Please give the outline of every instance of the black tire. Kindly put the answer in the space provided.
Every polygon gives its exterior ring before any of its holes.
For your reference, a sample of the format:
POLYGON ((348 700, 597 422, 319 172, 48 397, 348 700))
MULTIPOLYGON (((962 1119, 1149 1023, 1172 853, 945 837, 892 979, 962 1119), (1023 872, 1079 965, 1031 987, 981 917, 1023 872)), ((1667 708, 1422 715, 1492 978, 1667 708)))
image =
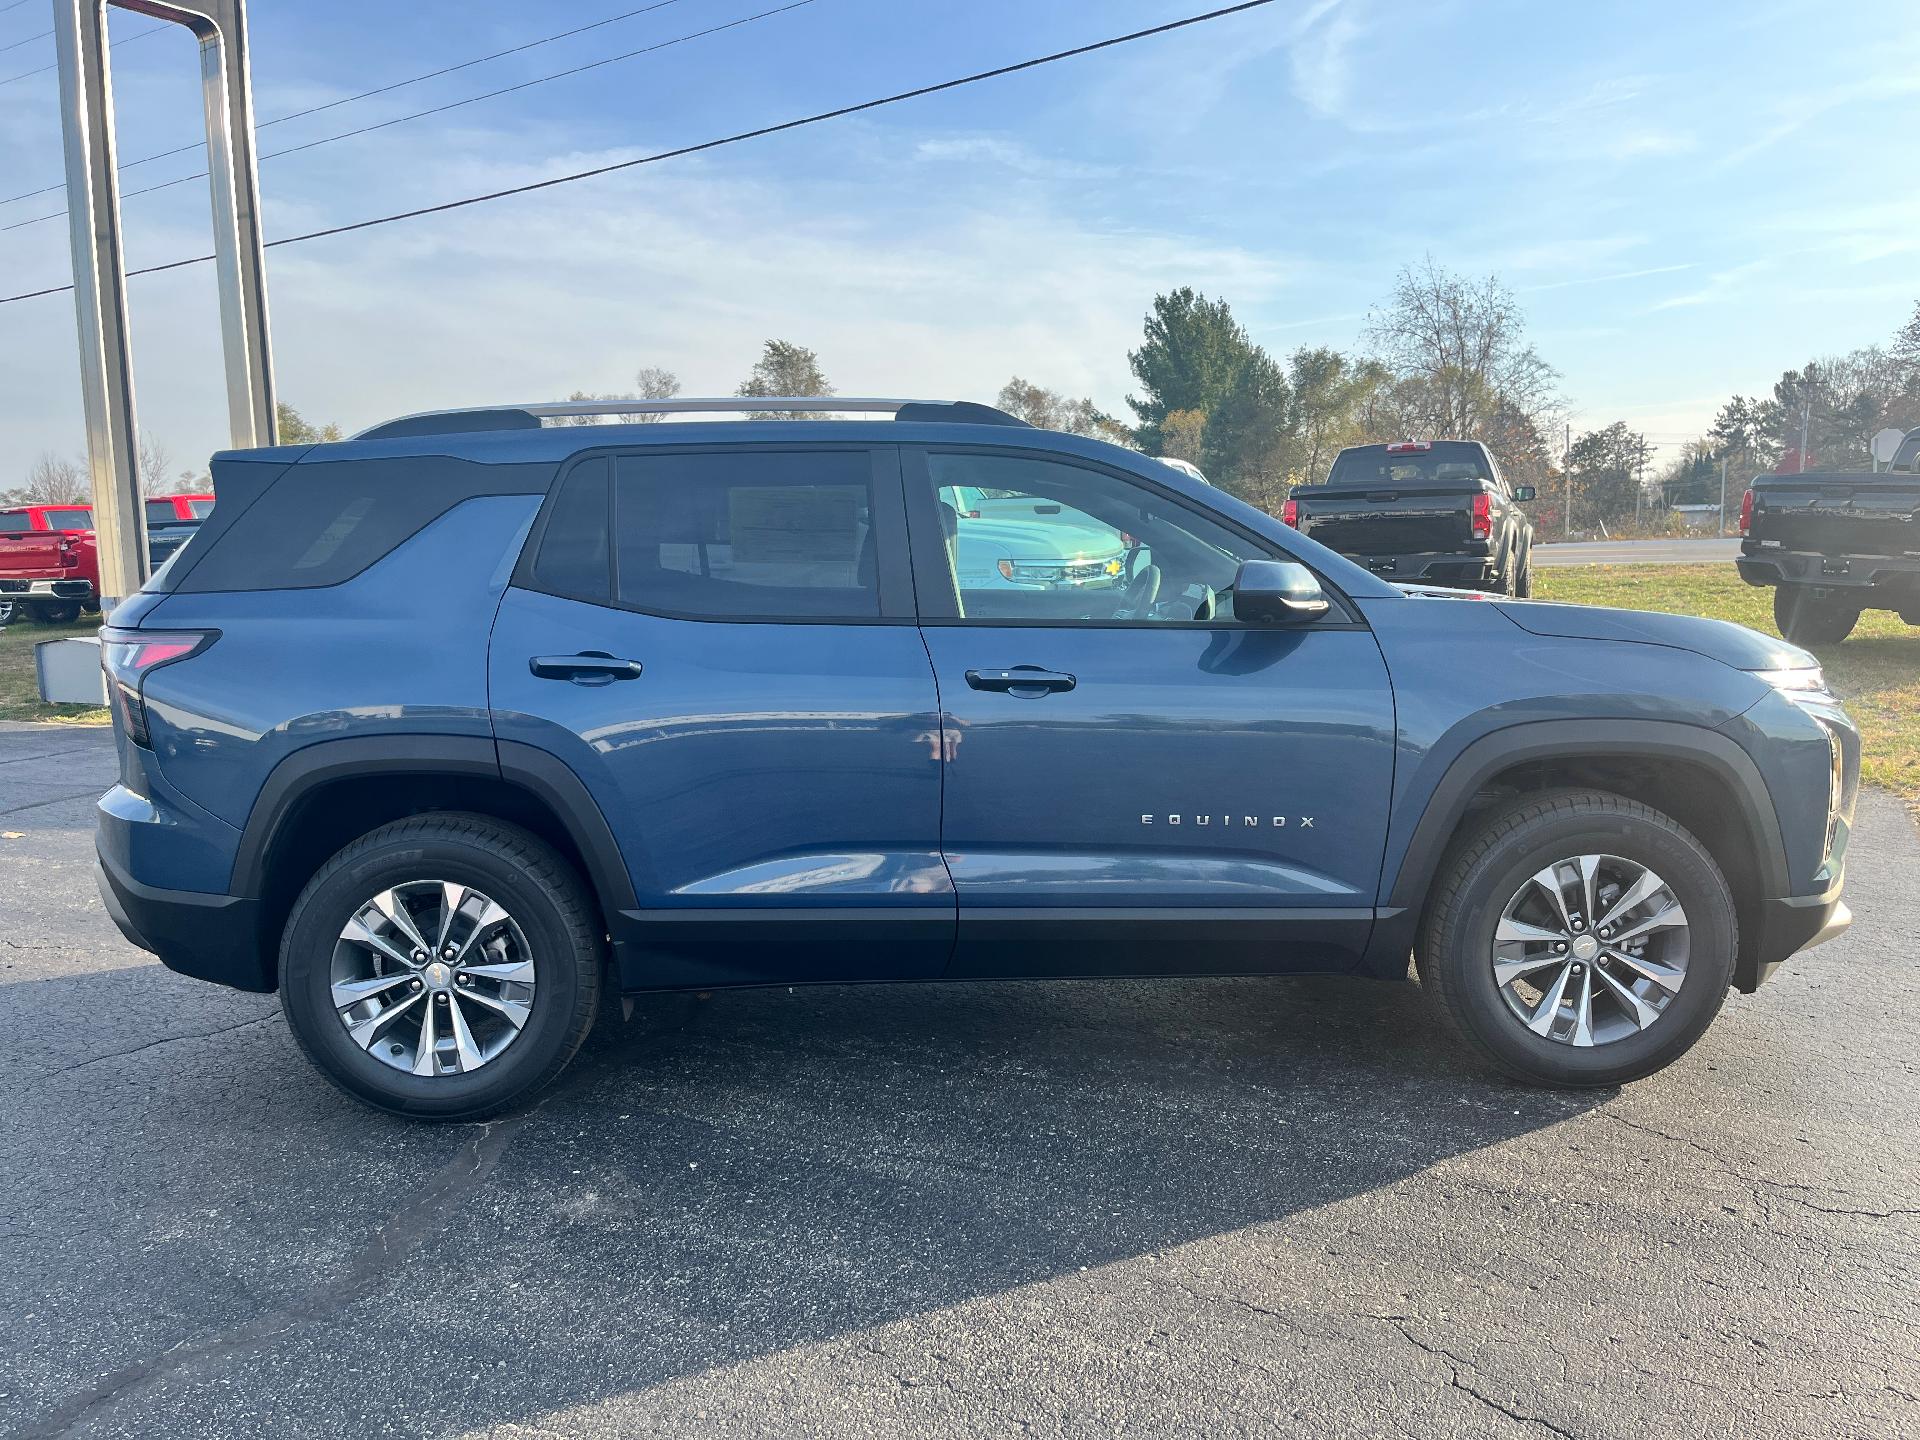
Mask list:
POLYGON ((1795 644, 1806 645, 1838 643, 1851 634, 1861 616, 1861 607, 1838 595, 1816 596, 1809 586, 1782 584, 1774 588, 1773 610, 1776 627, 1782 636, 1795 644))
POLYGON ((1738 941, 1733 895, 1707 849, 1667 815, 1606 791, 1566 790, 1537 795, 1494 812, 1451 852, 1443 866, 1423 924, 1417 959, 1420 977, 1450 1029, 1485 1062, 1529 1083, 1568 1088, 1616 1086, 1642 1077, 1669 1065, 1695 1043, 1718 1013, 1731 980, 1738 941), (1494 934, 1506 906, 1533 875, 1562 859, 1593 853, 1619 856, 1656 871, 1686 911, 1689 947, 1684 979, 1662 1011, 1645 1028, 1605 1044, 1579 1047, 1532 1033, 1501 996, 1493 971, 1494 934))
POLYGON ((309 1060, 336 1086, 373 1107, 414 1118, 451 1121, 480 1119, 522 1102, 557 1077, 584 1041, 594 1021, 602 980, 604 926, 577 873, 557 852, 529 832, 485 816, 443 812, 394 822, 356 840, 322 866, 295 902, 284 930, 280 956, 281 1000, 290 1028, 309 1060), (467 1073, 415 1076, 390 1067, 354 1043, 331 1004, 332 958, 342 927, 370 897, 393 886, 426 879, 448 880, 480 890, 503 906, 520 926, 538 966, 531 1011, 521 1030, 499 1054, 467 1073))
POLYGON ((0 597, 0 627, 10 623, 14 617, 16 602, 9 597, 0 597))
POLYGON ((42 623, 56 625, 70 623, 79 617, 81 605, 76 601, 42 601, 29 603, 26 607, 33 616, 42 623))
POLYGON ((1530 545, 1522 554, 1513 590, 1514 598, 1531 598, 1533 593, 1531 574, 1530 545))

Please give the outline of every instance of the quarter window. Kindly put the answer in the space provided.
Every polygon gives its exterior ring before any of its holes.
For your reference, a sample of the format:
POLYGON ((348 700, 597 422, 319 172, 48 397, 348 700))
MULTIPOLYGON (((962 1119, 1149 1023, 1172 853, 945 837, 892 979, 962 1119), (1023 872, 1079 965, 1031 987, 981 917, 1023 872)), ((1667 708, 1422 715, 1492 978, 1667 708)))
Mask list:
POLYGON ((550 512, 532 572, 534 587, 558 595, 601 603, 607 602, 610 586, 608 536, 610 460, 603 456, 583 461, 568 472, 550 512))
POLYGON ((958 451, 930 453, 928 461, 961 618, 976 620, 1127 621, 1149 623, 1204 623, 1232 619, 1231 585, 1242 560, 1272 557, 1244 538, 1151 490, 1102 471, 1040 458, 958 451))
POLYGON ((699 619, 872 619, 880 614, 870 457, 863 451, 743 451, 620 456, 614 463, 615 571, 618 600, 636 608, 699 619))

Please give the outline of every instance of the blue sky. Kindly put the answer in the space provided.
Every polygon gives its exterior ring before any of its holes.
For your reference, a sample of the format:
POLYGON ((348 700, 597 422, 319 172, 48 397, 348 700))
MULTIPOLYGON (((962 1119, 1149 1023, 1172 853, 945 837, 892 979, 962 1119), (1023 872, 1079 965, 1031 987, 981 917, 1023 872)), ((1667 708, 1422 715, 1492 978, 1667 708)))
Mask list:
MULTIPOLYGON (((1423 253, 1461 272, 1496 272, 1523 300, 1539 350, 1560 370, 1576 427, 1623 418, 1667 442, 1698 432, 1728 392, 1764 390, 1787 365, 1890 336, 1920 298, 1920 204, 1909 162, 1920 102, 1920 10, 1909 3, 1686 5, 1286 1, 1160 39, 741 146, 430 218, 269 252, 279 391, 310 416, 356 428, 413 409, 619 389, 642 364, 677 370, 690 393, 730 393, 770 335, 813 345, 841 392, 989 398, 1011 373, 1121 409, 1142 314, 1155 291, 1186 283, 1229 299, 1256 339, 1280 353, 1304 343, 1358 349, 1367 311, 1423 253)), ((1204 1, 814 0, 800 8, 506 97, 264 163, 261 182, 269 236, 290 234, 642 154, 981 69, 1207 9, 1204 1)), ((262 120, 628 9, 638 0, 255 3, 256 112, 262 120)), ((205 266, 130 281, 140 419, 185 467, 227 442, 212 276, 205 266)), ((787 0, 679 0, 563 42, 263 131, 262 150, 277 149, 752 15, 787 0)), ((0 488, 42 451, 78 452, 82 435, 71 301, 65 295, 0 307, 0 488)), ((194 49, 184 33, 162 33, 113 52, 122 160, 193 140, 200 128, 194 49)), ((0 195, 58 182, 62 172, 54 76, 0 84, 0 195)), ((205 251, 207 194, 199 181, 124 202, 131 266, 205 251)), ((70 277, 64 221, 0 232, 0 276, 8 293, 70 277)), ((0 46, 49 26, 32 2, 0 15, 0 46)), ((51 40, 0 52, 0 79, 52 61, 51 40)), ((127 190, 199 169, 190 154, 129 171, 127 190)), ((58 193, 0 207, 0 225, 59 209, 58 193)), ((117 37, 155 27, 145 16, 114 12, 117 37)))

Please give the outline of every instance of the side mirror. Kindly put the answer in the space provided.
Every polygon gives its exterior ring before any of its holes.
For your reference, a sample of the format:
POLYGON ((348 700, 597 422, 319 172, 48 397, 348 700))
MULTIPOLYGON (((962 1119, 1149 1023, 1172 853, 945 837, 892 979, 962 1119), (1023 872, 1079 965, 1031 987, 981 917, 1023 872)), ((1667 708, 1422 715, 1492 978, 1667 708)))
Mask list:
POLYGON ((1537 488, 1530 485, 1520 485, 1513 487, 1513 495, 1515 500, 1521 502, 1529 502, 1535 500, 1537 496, 1537 488))
POLYGON ((1250 560, 1239 565, 1233 588, 1234 617, 1254 624, 1283 626, 1304 624, 1330 611, 1331 605, 1313 572, 1297 562, 1250 560))

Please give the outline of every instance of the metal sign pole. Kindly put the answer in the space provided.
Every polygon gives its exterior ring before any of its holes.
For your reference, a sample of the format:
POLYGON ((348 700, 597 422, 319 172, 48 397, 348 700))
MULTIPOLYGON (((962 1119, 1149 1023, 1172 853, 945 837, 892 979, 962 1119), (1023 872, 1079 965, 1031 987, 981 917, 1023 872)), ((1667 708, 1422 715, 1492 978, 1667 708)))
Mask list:
POLYGON ((147 572, 147 550, 140 485, 105 10, 112 5, 188 27, 200 42, 216 262, 231 439, 236 449, 276 443, 276 421, 244 0, 54 0, 83 395, 104 609, 137 590, 147 572))
POLYGON ((137 461, 137 444, 104 0, 54 0, 55 30, 65 146, 69 218, 85 425, 103 610, 138 589, 146 576, 146 540, 137 461))

